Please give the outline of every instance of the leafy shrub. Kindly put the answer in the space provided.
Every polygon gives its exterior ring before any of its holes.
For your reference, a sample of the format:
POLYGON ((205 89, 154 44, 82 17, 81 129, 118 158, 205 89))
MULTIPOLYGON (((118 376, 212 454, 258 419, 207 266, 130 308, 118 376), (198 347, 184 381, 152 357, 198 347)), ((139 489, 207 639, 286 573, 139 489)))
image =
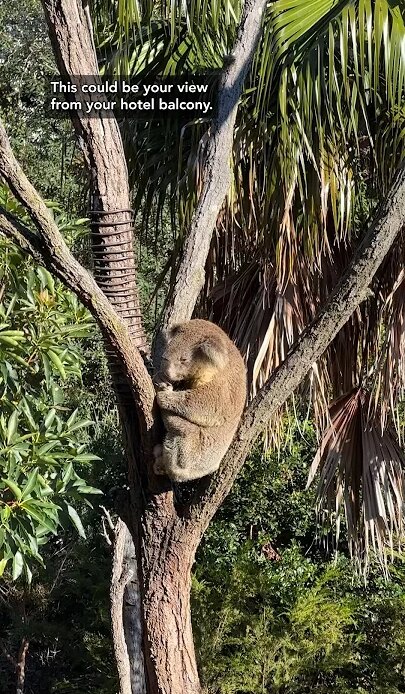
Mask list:
MULTIPOLYGON (((71 411, 65 403, 68 390, 80 382, 82 358, 77 343, 93 333, 93 325, 88 313, 71 293, 67 291, 43 268, 35 267, 7 240, 0 236, 0 535, 0 575, 10 566, 15 580, 23 573, 30 582, 32 561, 42 562, 40 547, 62 528, 72 523, 82 537, 85 530, 75 506, 99 490, 87 485, 80 471, 98 457, 87 451, 86 432, 92 421, 86 417, 82 418, 77 410, 71 411)), ((0 193, 2 203, 22 215, 17 205, 3 188, 0 193)))

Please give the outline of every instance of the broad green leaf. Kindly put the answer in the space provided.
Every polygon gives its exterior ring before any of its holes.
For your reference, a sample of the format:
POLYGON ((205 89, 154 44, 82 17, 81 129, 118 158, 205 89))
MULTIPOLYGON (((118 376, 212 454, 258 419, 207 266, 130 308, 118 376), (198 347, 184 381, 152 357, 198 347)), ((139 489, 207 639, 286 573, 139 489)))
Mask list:
POLYGON ((74 423, 78 414, 78 410, 76 408, 72 413, 68 419, 66 423, 66 428, 69 430, 74 423))
POLYGON ((32 572, 30 568, 26 562, 25 562, 24 566, 24 570, 26 578, 27 584, 30 585, 31 585, 32 581, 32 572))
POLYGON ((87 453, 85 454, 80 454, 74 457, 74 461, 77 462, 90 462, 100 460, 102 459, 98 456, 93 454, 87 453))
POLYGON ((55 408, 51 408, 51 409, 47 415, 44 422, 45 429, 49 429, 51 426, 53 422, 56 415, 56 411, 55 408))
POLYGON ((43 458, 45 459, 46 454, 53 449, 61 444, 58 440, 52 440, 42 445, 36 452, 38 456, 43 458))
POLYGON ((24 560, 22 555, 20 551, 17 551, 13 558, 12 573, 12 577, 14 582, 21 574, 24 566, 24 560))
POLYGON ((93 420, 87 419, 83 419, 85 420, 79 420, 81 421, 75 423, 73 426, 69 427, 69 433, 73 433, 75 431, 79 430, 79 429, 88 427, 94 424, 93 420))
POLYGON ((14 410, 10 417, 8 421, 7 430, 7 444, 10 444, 15 433, 16 433, 18 426, 18 411, 14 410))
POLYGON ((14 481, 7 479, 2 479, 2 481, 13 493, 15 497, 18 501, 20 501, 22 496, 22 491, 14 481))
POLYGON ((0 559, 0 577, 2 576, 7 565, 8 561, 8 559, 7 558, 4 558, 0 559))
POLYGON ((27 501, 23 503, 23 507, 26 512, 44 528, 53 534, 56 534, 56 526, 54 522, 43 512, 39 511, 35 504, 27 501))
POLYGON ((63 364, 59 356, 53 350, 49 349, 47 353, 50 359, 60 374, 63 379, 66 379, 66 372, 63 364))
POLYGON ((80 536, 85 539, 86 537, 84 529, 80 518, 76 510, 71 506, 67 504, 67 507, 68 513, 70 517, 80 536))
POLYGON ((86 486, 79 486, 75 488, 81 493, 84 494, 103 494, 103 492, 99 489, 89 486, 84 485, 86 486))
POLYGON ((63 485, 65 485, 71 480, 74 475, 73 463, 69 462, 66 468, 62 478, 63 485))
POLYGON ((22 489, 22 494, 21 499, 24 500, 29 497, 31 493, 35 488, 37 484, 39 468, 37 466, 31 473, 23 490, 22 489))

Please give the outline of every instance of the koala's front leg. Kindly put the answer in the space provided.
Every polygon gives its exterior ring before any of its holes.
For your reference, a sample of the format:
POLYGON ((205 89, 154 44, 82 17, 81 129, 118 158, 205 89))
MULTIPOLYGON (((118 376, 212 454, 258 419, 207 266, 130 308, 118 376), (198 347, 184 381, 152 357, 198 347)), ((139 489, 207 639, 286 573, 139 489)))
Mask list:
POLYGON ((178 416, 198 426, 213 426, 218 423, 214 412, 207 404, 203 395, 198 393, 197 389, 181 391, 177 391, 167 389, 157 392, 156 399, 162 411, 178 416))
POLYGON ((164 384, 164 388, 157 391, 156 396, 157 401, 160 409, 170 413, 179 415, 184 417, 183 413, 184 405, 182 396, 184 392, 180 391, 174 391, 172 384, 164 384))

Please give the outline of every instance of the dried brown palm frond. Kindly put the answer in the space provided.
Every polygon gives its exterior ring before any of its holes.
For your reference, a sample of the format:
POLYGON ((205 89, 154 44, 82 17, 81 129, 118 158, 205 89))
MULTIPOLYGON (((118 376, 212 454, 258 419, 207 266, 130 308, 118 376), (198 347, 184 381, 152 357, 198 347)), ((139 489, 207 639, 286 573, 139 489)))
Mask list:
POLYGON ((376 288, 379 292, 381 308, 379 313, 377 358, 372 374, 373 398, 370 404, 371 410, 375 413, 379 409, 381 417, 381 426, 385 427, 389 419, 394 423, 399 439, 403 438, 403 426, 398 417, 398 405, 405 396, 405 266, 404 235, 401 236, 383 267, 376 284, 376 288))
POLYGON ((370 418, 369 412, 370 396, 365 390, 358 388, 340 398, 330 408, 330 425, 323 435, 309 474, 308 486, 319 471, 317 511, 321 520, 325 514, 336 519, 336 531, 338 540, 340 520, 344 513, 350 552, 357 560, 363 570, 367 571, 371 552, 377 557, 386 572, 389 553, 402 542, 404 533, 403 510, 405 485, 404 466, 404 455, 388 429, 382 430, 379 418, 370 418))

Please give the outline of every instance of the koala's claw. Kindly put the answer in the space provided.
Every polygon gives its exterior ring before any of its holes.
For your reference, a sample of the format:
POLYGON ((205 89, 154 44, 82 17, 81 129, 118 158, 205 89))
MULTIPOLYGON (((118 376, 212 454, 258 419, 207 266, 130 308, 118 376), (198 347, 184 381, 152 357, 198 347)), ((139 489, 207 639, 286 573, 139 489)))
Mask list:
POLYGON ((163 449, 163 448, 162 444, 157 444, 154 446, 153 453, 155 460, 156 460, 162 457, 163 449))
POLYGON ((161 382, 160 383, 156 383, 155 386, 157 392, 172 391, 173 391, 173 386, 171 383, 161 382))
POLYGON ((159 475, 166 474, 162 463, 163 459, 162 456, 163 450, 163 446, 160 444, 156 444, 153 450, 153 453, 155 458, 154 469, 155 474, 159 475))

